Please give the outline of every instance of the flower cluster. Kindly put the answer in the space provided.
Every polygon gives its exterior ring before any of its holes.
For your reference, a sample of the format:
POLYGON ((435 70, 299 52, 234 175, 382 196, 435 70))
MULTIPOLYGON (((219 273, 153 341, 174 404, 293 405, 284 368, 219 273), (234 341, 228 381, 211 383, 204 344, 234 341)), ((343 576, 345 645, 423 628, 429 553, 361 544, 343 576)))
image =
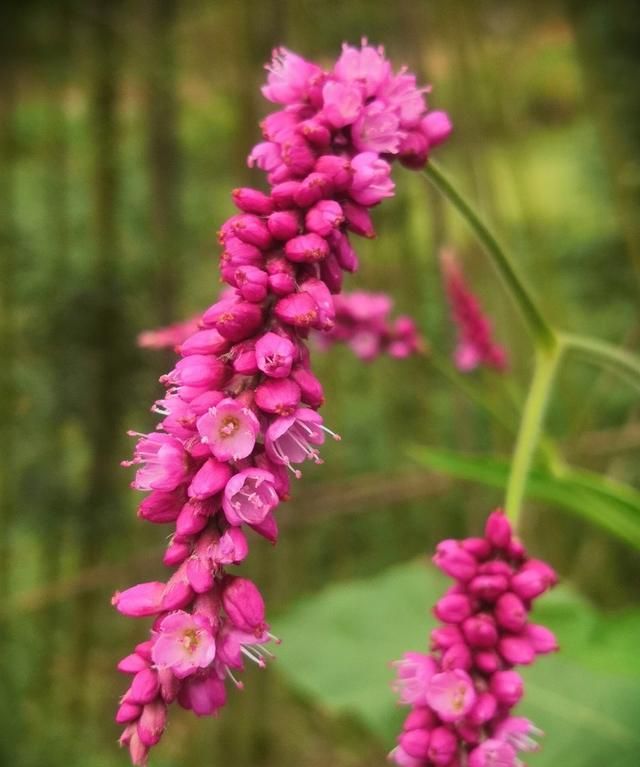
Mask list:
POLYGON ((393 305, 392 299, 387 294, 359 291, 335 296, 335 323, 332 329, 320 335, 318 339, 321 347, 327 348, 335 343, 346 343, 358 358, 369 362, 385 352, 396 358, 404 358, 424 350, 425 346, 412 319, 404 314, 391 321, 390 316, 393 305))
POLYGON ((448 250, 443 250, 440 257, 446 292, 450 303, 452 318, 457 329, 458 339, 454 357, 455 364, 461 372, 469 372, 481 366, 486 366, 503 372, 507 367, 507 355, 505 349, 493 340, 491 324, 481 307, 477 298, 468 286, 461 269, 453 253, 448 250))
POLYGON ((488 516, 484 537, 441 541, 432 560, 443 572, 455 579, 455 585, 435 604, 434 613, 443 624, 431 632, 432 654, 410 652, 396 662, 397 676, 395 686, 400 702, 412 707, 390 759, 402 767, 518 767, 517 752, 534 750, 536 745, 531 736, 540 734, 530 721, 511 713, 523 694, 523 681, 513 666, 531 664, 537 656, 557 650, 556 638, 545 626, 529 623, 528 616, 533 601, 558 581, 555 572, 547 563, 529 557, 520 541, 512 535, 510 524, 500 509, 488 516))
POLYGON ((250 188, 235 189, 232 196, 239 211, 222 225, 219 236, 223 250, 219 269, 228 289, 201 317, 198 329, 180 344, 178 364, 161 379, 168 391, 153 407, 163 417, 155 433, 139 434, 133 460, 125 463, 138 466, 133 486, 149 494, 139 506, 139 516, 151 522, 175 525, 163 562, 175 570, 168 580, 139 584, 114 596, 113 603, 123 615, 154 617, 150 638, 120 662, 120 670, 133 676, 117 714, 134 764, 142 766, 164 730, 167 705, 175 700, 198 715, 215 714, 225 702, 225 684, 250 660, 264 666, 270 635, 261 594, 251 581, 230 575, 226 569, 247 557, 246 529, 277 541, 276 506, 289 495, 289 472, 298 478, 303 461, 321 462, 319 450, 329 433, 317 411, 323 400, 322 387, 311 371, 306 340, 310 331, 330 331, 335 325, 334 296, 341 288, 343 271, 354 272, 358 263, 349 235, 375 236, 369 209, 394 193, 389 161, 396 157, 413 168, 425 164, 429 150, 447 137, 451 127, 445 114, 427 111, 424 92, 406 70, 394 75, 382 51, 364 44, 359 48, 346 46, 331 72, 282 49, 276 52, 263 92, 267 99, 284 107, 262 122, 265 139, 250 152, 249 163, 267 171, 268 192, 250 188))

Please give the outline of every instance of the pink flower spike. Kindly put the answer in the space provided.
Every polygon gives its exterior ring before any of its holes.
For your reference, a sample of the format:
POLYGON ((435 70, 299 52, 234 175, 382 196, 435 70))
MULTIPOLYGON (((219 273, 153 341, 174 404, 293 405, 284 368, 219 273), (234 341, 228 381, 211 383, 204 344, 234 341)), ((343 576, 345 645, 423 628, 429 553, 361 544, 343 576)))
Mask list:
POLYGON ((478 300, 467 284, 461 269, 452 251, 446 250, 441 252, 440 258, 445 287, 451 308, 452 319, 457 331, 458 340, 454 358, 456 365, 461 372, 469 372, 480 366, 486 366, 503 373, 507 366, 506 350, 494 341, 490 320, 483 312, 478 300))
POLYGON ((460 669, 436 674, 430 679, 426 692, 426 702, 438 715, 444 722, 456 722, 463 718, 472 708, 476 700, 476 695, 472 680, 466 672, 460 669))
POLYGON ((248 408, 244 407, 236 400, 227 397, 197 420, 197 427, 203 442, 208 445, 213 455, 220 461, 238 460, 246 457, 252 452, 259 429, 259 423, 256 417, 248 408))
POLYGON ((274 477, 270 472, 259 469, 246 469, 233 476, 224 489, 223 510, 229 523, 238 526, 244 523, 252 525, 261 523, 269 512, 277 505, 279 499, 274 487, 274 477))
POLYGON ((205 668, 214 661, 216 646, 209 621, 202 617, 179 610, 167 616, 160 622, 152 649, 152 656, 154 664, 160 669, 170 669, 177 678, 182 679, 195 673, 198 669, 205 668))

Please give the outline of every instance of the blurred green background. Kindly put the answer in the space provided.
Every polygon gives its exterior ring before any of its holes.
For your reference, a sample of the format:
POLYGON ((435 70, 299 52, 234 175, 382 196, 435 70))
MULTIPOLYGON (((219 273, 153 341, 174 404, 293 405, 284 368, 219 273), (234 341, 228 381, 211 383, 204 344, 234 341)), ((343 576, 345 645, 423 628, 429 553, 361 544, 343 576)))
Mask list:
MULTIPOLYGON (((639 349, 640 200, 640 12, 632 0, 587 0, 570 3, 515 0, 243 0, 27 0, 5 3, 0 34, 0 587, 0 764, 15 767, 102 767, 128 764, 111 717, 125 683, 113 666, 146 632, 145 624, 120 617, 108 604, 114 589, 163 576, 159 560, 165 530, 137 522, 129 474, 117 465, 132 449, 124 431, 153 428, 149 405, 160 394, 159 375, 171 366, 171 354, 137 351, 137 332, 180 319, 211 303, 218 291, 216 229, 230 212, 229 189, 259 177, 246 169, 245 156, 259 137, 257 122, 269 109, 258 93, 271 48, 280 43, 329 64, 344 40, 383 42, 396 65, 406 64, 434 87, 430 103, 451 113, 456 131, 437 157, 477 202, 530 274, 549 317, 565 326, 639 349)), ((518 317, 464 226, 419 176, 397 168, 398 195, 374 213, 379 239, 361 244, 362 269, 348 287, 391 290, 399 310, 413 314, 432 346, 450 355, 453 343, 435 254, 442 244, 455 244, 514 364, 508 380, 478 373, 464 379, 473 396, 459 390, 425 358, 362 364, 338 347, 315 361, 327 393, 326 422, 344 437, 324 450, 325 466, 308 469, 283 512, 279 547, 255 540, 247 569, 267 594, 270 615, 286 642, 268 672, 252 672, 216 722, 176 710, 152 763, 158 767, 189 765, 339 767, 383 765, 397 723, 384 662, 425 642, 428 605, 442 584, 413 560, 431 551, 437 539, 478 531, 485 514, 501 501, 501 492, 427 471, 408 455, 417 443, 467 452, 507 454, 513 438, 475 399, 513 423, 529 374, 531 346, 518 317)), ((524 527, 532 551, 554 562, 568 585, 545 609, 568 652, 562 660, 544 658, 531 684, 533 713, 547 731, 547 753, 531 762, 559 767, 637 764, 640 699, 638 556, 632 548, 579 518, 536 502, 528 504, 524 527)), ((568 460, 632 485, 639 482, 640 414, 633 389, 576 362, 561 376, 548 427, 568 460)))

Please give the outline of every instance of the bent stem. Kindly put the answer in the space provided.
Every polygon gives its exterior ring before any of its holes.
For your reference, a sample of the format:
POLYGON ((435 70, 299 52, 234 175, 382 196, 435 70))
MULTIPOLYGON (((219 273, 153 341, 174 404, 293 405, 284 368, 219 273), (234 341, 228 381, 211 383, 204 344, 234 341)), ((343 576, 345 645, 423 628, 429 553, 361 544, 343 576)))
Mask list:
POLYGON ((516 529, 526 488, 527 479, 539 441, 555 377, 564 348, 561 344, 557 344, 550 350, 537 350, 535 360, 534 373, 525 404, 513 454, 506 492, 506 513, 516 529))
POLYGON ((640 358, 636 355, 621 348, 595 338, 567 333, 562 333, 559 340, 566 349, 575 351, 597 364, 605 367, 616 373, 637 388, 640 388, 640 358))
POLYGON ((532 296, 531 292, 502 247, 478 214, 434 162, 429 161, 423 172, 436 189, 450 201, 467 222, 478 238, 504 282, 513 299, 521 311, 527 326, 538 346, 551 350, 556 344, 555 332, 545 319, 532 296))

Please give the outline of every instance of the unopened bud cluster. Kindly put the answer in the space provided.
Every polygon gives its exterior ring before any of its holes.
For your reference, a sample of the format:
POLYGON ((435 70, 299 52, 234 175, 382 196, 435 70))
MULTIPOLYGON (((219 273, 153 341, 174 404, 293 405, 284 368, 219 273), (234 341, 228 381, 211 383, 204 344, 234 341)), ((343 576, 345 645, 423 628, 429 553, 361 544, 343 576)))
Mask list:
POLYGON ((511 713, 524 694, 523 680, 514 667, 533 663, 536 656, 557 650, 556 638, 548 628, 528 621, 533 601, 557 582, 556 574, 547 563, 529 557, 521 542, 512 535, 510 524, 500 509, 488 516, 484 537, 441 541, 433 559, 437 567, 454 579, 455 583, 435 605, 434 613, 442 624, 431 632, 431 654, 411 652, 395 663, 398 672, 395 686, 400 702, 412 706, 390 759, 401 767, 518 767, 518 751, 532 750, 537 746, 531 736, 539 733, 530 721, 511 713))

